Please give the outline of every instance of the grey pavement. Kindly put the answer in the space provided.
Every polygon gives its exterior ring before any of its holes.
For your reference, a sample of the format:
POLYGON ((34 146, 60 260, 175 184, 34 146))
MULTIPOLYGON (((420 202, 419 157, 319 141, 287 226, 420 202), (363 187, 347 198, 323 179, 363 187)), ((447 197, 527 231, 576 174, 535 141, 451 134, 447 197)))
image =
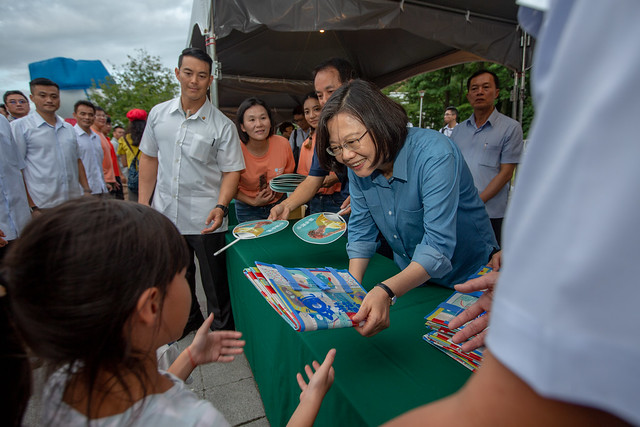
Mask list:
MULTIPOLYGON (((263 404, 247 360, 244 355, 239 355, 232 363, 214 363, 197 367, 191 375, 193 381, 186 385, 197 394, 200 398, 208 400, 221 412, 232 426, 269 427, 269 423, 265 415, 263 404)), ((34 377, 33 394, 23 421, 24 426, 39 426, 40 396, 44 379, 43 368, 34 370, 34 377)), ((198 279, 197 294, 204 315, 206 318, 206 299, 200 283, 199 271, 195 274, 198 279)), ((177 343, 179 349, 183 351, 192 341, 196 332, 192 332, 177 343)))

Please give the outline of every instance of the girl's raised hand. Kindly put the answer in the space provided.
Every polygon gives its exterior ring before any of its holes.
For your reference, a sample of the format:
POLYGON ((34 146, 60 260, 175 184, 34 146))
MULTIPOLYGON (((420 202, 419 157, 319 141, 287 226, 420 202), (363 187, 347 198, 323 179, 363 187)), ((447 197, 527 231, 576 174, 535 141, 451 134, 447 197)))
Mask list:
POLYGON ((211 332, 210 327, 215 315, 211 314, 203 323, 196 333, 192 343, 188 348, 193 364, 198 365, 214 362, 230 362, 234 360, 235 355, 242 354, 245 341, 240 339, 242 333, 238 331, 232 331, 222 330, 211 332))

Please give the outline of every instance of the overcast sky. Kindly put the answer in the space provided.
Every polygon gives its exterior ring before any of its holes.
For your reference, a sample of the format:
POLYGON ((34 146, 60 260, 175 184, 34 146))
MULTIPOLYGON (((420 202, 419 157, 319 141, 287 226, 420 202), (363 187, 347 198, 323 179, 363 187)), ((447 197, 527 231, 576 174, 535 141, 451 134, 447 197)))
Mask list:
POLYGON ((135 49, 143 48, 153 56, 159 56, 163 64, 172 70, 177 64, 177 58, 181 50, 186 47, 192 0, 110 0, 106 1, 80 0, 0 0, 0 96, 7 90, 18 89, 28 94, 29 71, 27 64, 55 57, 65 57, 77 60, 100 60, 110 73, 115 65, 120 66, 127 62, 127 55, 135 56, 135 49))

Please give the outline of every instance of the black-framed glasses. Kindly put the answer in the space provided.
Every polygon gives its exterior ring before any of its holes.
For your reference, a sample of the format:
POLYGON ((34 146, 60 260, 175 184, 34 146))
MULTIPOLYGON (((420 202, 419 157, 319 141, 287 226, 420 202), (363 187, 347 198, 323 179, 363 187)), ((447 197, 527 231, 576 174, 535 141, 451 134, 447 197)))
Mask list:
POLYGON ((336 146, 330 146, 326 148, 327 153, 334 157, 342 155, 344 149, 349 149, 347 150, 353 151, 359 149, 361 144, 361 139, 370 131, 367 129, 362 136, 356 139, 348 141, 336 146))

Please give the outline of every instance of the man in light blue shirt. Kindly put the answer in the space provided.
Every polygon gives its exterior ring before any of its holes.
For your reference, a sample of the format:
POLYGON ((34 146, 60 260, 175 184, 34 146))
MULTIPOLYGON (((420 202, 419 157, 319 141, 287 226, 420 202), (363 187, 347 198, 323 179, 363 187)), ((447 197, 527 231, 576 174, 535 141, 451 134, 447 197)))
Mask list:
POLYGON ((498 112, 494 105, 499 93, 499 81, 495 73, 485 70, 479 70, 467 80, 467 97, 474 110, 470 118, 456 126, 450 138, 458 145, 470 170, 481 199, 485 203, 498 243, 500 243, 502 223, 508 202, 509 184, 522 152, 523 142, 522 128, 518 122, 498 112))
POLYGON ((74 106, 74 111, 73 115, 77 122, 74 128, 77 138, 80 156, 86 173, 89 186, 93 195, 109 194, 105 181, 102 167, 104 156, 99 136, 91 129, 95 116, 95 107, 91 102, 84 100, 79 100, 74 106))
POLYGON ((91 192, 79 154, 76 134, 72 126, 56 114, 60 104, 58 84, 46 78, 38 78, 30 81, 31 98, 37 109, 26 116, 11 123, 13 136, 21 159, 25 162, 24 177, 30 199, 29 204, 32 209, 54 207, 68 200, 91 192))
POLYGON ((9 122, 5 117, 1 115, 0 120, 0 260, 2 259, 11 242, 19 237, 20 233, 31 217, 26 191, 21 171, 25 166, 23 159, 19 156, 12 137, 9 122))

